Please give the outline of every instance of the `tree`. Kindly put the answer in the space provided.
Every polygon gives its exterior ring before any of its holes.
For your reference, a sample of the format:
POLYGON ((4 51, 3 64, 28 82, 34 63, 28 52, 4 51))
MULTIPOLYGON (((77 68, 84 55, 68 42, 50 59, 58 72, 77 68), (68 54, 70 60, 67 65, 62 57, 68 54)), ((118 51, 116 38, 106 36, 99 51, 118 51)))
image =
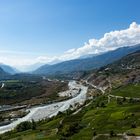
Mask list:
POLYGON ((122 105, 123 104, 121 99, 117 98, 117 103, 118 105, 122 105))
POLYGON ((36 130, 36 123, 33 119, 32 122, 32 130, 36 130))
POLYGON ((105 103, 103 102, 101 102, 100 107, 105 107, 105 103))
POLYGON ((70 125, 64 125, 64 126, 61 133, 62 133, 63 136, 69 136, 70 134, 70 125))
POLYGON ((135 103, 135 102, 132 97, 131 99, 130 97, 129 102, 131 103, 135 103))
POLYGON ((93 136, 96 136, 97 134, 95 130, 93 133, 93 136))
POLYGON ((4 121, 4 119, 1 115, 0 118, 0 122, 4 121))
POLYGON ((76 133, 80 130, 81 126, 78 126, 80 125, 76 122, 73 123, 61 125, 61 128, 60 126, 58 131, 60 131, 58 133, 62 136, 66 137, 71 136, 76 133))
POLYGON ((110 131, 110 136, 114 136, 114 134, 115 134, 113 130, 110 131))
POLYGON ((32 129, 32 123, 27 121, 23 122, 18 125, 17 124, 16 130, 19 132, 27 130, 32 129))
POLYGON ((123 102, 127 101, 126 100, 125 96, 124 98, 123 96, 123 102))
POLYGON ((131 128, 136 128, 136 124, 134 123, 132 123, 131 126, 131 128))

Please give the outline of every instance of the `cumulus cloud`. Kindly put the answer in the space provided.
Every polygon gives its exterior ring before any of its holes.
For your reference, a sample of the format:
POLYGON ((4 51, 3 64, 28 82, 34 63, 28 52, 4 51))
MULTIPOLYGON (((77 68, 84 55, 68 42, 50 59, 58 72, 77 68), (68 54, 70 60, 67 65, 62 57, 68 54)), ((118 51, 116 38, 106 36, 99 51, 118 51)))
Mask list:
POLYGON ((50 58, 45 56, 41 57, 38 58, 39 61, 42 61, 48 63, 56 61, 56 62, 68 60, 75 59, 85 55, 92 54, 98 54, 112 50, 114 50, 118 48, 126 46, 130 46, 135 45, 140 43, 140 25, 139 25, 135 22, 134 22, 130 24, 129 28, 125 29, 126 30, 112 31, 108 33, 105 33, 103 37, 99 39, 91 39, 81 47, 77 49, 71 49, 66 52, 62 55, 61 56, 57 56, 50 58))
POLYGON ((28 59, 22 60, 22 64, 20 58, 18 61, 15 57, 15 59, 10 59, 3 57, 5 58, 0 57, 0 59, 2 62, 6 62, 8 64, 19 66, 18 68, 22 66, 23 65, 30 65, 36 63, 45 63, 52 64, 64 61, 69 60, 75 59, 85 55, 91 54, 95 54, 97 55, 107 51, 114 50, 118 48, 126 46, 130 46, 135 45, 140 43, 140 25, 135 22, 134 22, 130 24, 130 25, 127 29, 115 31, 112 31, 108 33, 105 33, 103 37, 99 39, 91 39, 81 47, 76 49, 74 48, 67 51, 62 54, 63 55, 50 57, 48 56, 42 56, 32 59, 28 59))

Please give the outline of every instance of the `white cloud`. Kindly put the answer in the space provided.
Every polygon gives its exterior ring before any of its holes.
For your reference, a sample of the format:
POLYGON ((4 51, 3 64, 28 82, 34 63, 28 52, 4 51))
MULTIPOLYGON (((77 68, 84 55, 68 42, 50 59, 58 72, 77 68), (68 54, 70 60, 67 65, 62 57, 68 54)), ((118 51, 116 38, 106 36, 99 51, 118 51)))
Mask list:
POLYGON ((135 22, 134 22, 130 24, 129 28, 128 28, 124 30, 116 31, 112 31, 108 33, 105 33, 103 37, 102 38, 98 40, 99 39, 90 39, 84 46, 77 49, 71 49, 66 52, 63 55, 56 57, 57 56, 50 58, 44 56, 41 58, 44 58, 39 60, 45 62, 59 61, 63 61, 73 59, 80 57, 84 55, 91 54, 98 54, 112 50, 114 50, 121 47, 134 45, 140 43, 140 25, 139 25, 135 22))
POLYGON ((103 37, 99 39, 91 39, 81 47, 76 49, 71 49, 65 52, 62 55, 58 56, 48 57, 50 56, 41 56, 34 59, 23 59, 21 64, 21 60, 10 60, 7 58, 0 58, 1 61, 2 59, 4 63, 5 62, 9 64, 16 65, 20 66, 24 64, 30 64, 28 65, 35 63, 55 63, 68 60, 75 59, 88 54, 98 54, 112 50, 114 50, 121 47, 134 45, 140 43, 140 25, 139 25, 135 22, 134 22, 130 24, 129 28, 125 29, 126 30, 112 31, 108 33, 105 33, 103 37))

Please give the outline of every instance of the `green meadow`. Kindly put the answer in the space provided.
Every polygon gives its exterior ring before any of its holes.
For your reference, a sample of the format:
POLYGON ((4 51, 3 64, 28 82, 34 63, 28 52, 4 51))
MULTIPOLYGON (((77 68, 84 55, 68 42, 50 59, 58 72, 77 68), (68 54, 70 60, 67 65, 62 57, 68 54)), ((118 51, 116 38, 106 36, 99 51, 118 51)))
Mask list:
POLYGON ((105 134, 98 137, 97 136, 97 140, 103 139, 118 140, 122 138, 115 135, 120 134, 126 133, 129 135, 140 135, 140 104, 139 102, 131 103, 127 100, 122 102, 122 104, 119 104, 115 99, 111 99, 111 102, 109 103, 106 101, 108 100, 106 96, 101 96, 94 99, 96 100, 90 101, 89 105, 85 107, 83 107, 81 111, 74 115, 71 113, 61 113, 57 116, 52 118, 53 119, 48 119, 44 121, 37 122, 37 126, 36 130, 27 130, 22 132, 18 132, 15 130, 11 132, 1 135, 1 139, 4 140, 58 140, 90 140, 99 134, 105 134), (111 137, 111 133, 113 133, 112 135, 111 137))

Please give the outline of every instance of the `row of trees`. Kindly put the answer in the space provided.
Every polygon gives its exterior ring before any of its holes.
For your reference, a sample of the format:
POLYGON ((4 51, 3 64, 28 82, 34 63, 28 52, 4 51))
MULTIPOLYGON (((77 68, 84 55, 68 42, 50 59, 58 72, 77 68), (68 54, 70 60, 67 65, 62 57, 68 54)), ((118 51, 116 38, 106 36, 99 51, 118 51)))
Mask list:
POLYGON ((26 121, 21 123, 18 125, 17 124, 16 131, 19 132, 31 129, 34 130, 36 130, 36 126, 37 126, 35 121, 33 120, 30 122, 26 121))

